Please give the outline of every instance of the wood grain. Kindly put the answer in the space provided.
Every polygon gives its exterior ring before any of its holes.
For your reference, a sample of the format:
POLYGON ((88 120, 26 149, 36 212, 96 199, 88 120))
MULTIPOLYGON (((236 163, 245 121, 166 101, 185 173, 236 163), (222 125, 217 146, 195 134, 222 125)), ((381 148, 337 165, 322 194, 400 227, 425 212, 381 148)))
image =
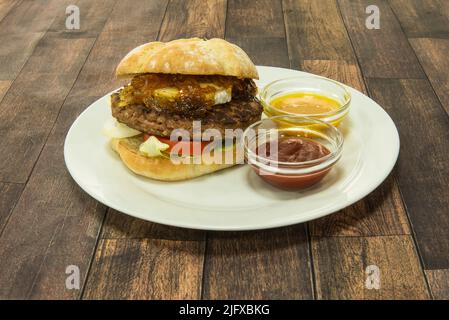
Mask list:
POLYGON ((258 65, 263 65, 285 67, 290 67, 284 27, 281 1, 259 0, 254 1, 234 0, 229 0, 226 23, 226 38, 227 40, 240 46, 251 58, 254 63, 258 65))
POLYGON ((285 25, 291 62, 293 68, 300 68, 302 60, 330 60, 355 61, 350 41, 340 15, 336 1, 332 0, 319 1, 309 0, 305 1, 285 0, 283 2, 285 25))
POLYGON ((72 0, 35 0, 31 1, 21 1, 14 5, 5 17, 0 22, 0 34, 24 34, 32 32, 46 32, 53 22, 54 19, 58 12, 65 14, 66 7, 74 1, 72 0))
POLYGON ((128 216, 124 214, 111 209, 108 212, 104 225, 102 236, 105 239, 141 239, 145 238, 152 239, 177 240, 205 241, 205 234, 203 231, 172 227, 146 221, 128 216))
POLYGON ((415 55, 408 42, 406 37, 402 31, 401 27, 387 2, 382 1, 358 0, 338 0, 342 16, 353 44, 355 52, 357 56, 365 77, 392 78, 423 78, 424 75, 415 55), (381 15, 380 22, 380 29, 368 29, 365 25, 365 21, 368 16, 365 12, 366 6, 377 4, 381 15))
POLYGON ((0 183, 0 236, 8 220, 9 216, 17 201, 23 189, 23 184, 0 183))
POLYGON ((0 104, 4 96, 9 89, 12 83, 12 81, 10 80, 0 80, 0 104))
POLYGON ((201 277, 203 265, 204 243, 192 241, 179 241, 122 239, 124 240, 101 240, 90 274, 90 279, 85 289, 83 298, 88 299, 200 299, 201 287, 201 277))
POLYGON ((313 297, 310 271, 308 247, 303 224, 297 226, 266 231, 235 233, 210 233, 208 239, 204 275, 204 291, 203 298, 208 299, 309 299, 313 297))
MULTIPOLYGON (((76 265, 80 268, 81 286, 84 284, 94 252, 106 208, 91 198, 75 184, 66 169, 63 157, 63 143, 68 129, 75 119, 87 106, 109 90, 117 86, 119 82, 113 76, 115 66, 128 49, 126 45, 130 46, 141 39, 137 35, 134 39, 126 41, 130 36, 109 33, 97 41, 73 88, 63 104, 56 122, 25 189, 0 239, 1 268, 5 271, 0 276, 0 298, 45 298, 74 299, 80 296, 81 290, 67 290, 65 286, 65 268, 69 265, 76 265)), ((41 68, 43 75, 46 70, 54 68, 52 62, 57 54, 64 53, 63 49, 69 50, 76 55, 76 41, 94 41, 94 38, 80 39, 62 36, 64 40, 60 49, 55 43, 48 47, 54 49, 54 54, 46 58, 50 53, 43 51, 35 58, 30 59, 30 74, 34 74, 39 65, 45 63, 41 68), (48 59, 51 61, 43 61, 38 59, 48 59)), ((152 32, 157 32, 157 30, 142 31, 141 38, 148 36, 152 32)), ((62 70, 71 70, 71 64, 61 67, 62 70)), ((164 7, 158 13, 162 20, 164 7)), ((139 24, 140 20, 128 22, 139 24)), ((64 78, 60 76, 59 80, 64 83, 64 78)), ((33 88, 33 94, 40 93, 33 88)), ((53 76, 50 72, 46 76, 53 76)))
POLYGON ((35 1, 23 1, 12 4, 4 3, 0 8, 4 9, 9 8, 8 14, 2 19, 0 19, 0 42, 3 44, 0 47, 0 80, 14 80, 34 50, 37 44, 51 25, 55 16, 58 12, 63 15, 65 14, 65 9, 70 1, 40 0, 35 1))
POLYGON ((410 227, 397 184, 393 176, 390 176, 387 180, 372 193, 362 200, 351 206, 346 208, 339 212, 310 223, 310 233, 314 236, 362 236, 403 235, 411 233, 410 227))
POLYGON ((405 32, 408 37, 420 37, 443 38, 449 38, 449 2, 445 0, 389 0, 390 5, 402 26, 405 32))
POLYGON ((19 0, 5 0, 1 2, 0 3, 0 21, 10 12, 17 3, 19 3, 19 0))
POLYGON ((197 0, 175 0, 169 2, 160 32, 159 39, 162 41, 168 41, 179 38, 201 37, 203 38, 224 37, 226 10, 226 0, 199 1, 197 0))
POLYGON ((2 138, 0 142, 0 181, 21 183, 26 181, 53 125, 63 102, 74 82, 93 44, 94 39, 67 39, 54 35, 48 35, 40 41, 29 61, 12 85, 0 104, 0 134, 2 138))
POLYGON ((449 272, 448 268, 443 270, 426 270, 425 272, 430 288, 433 298, 439 300, 449 300, 449 272))
MULTIPOLYGON (((28 182, 19 201, 16 206, 0 239, 0 255, 3 257, 0 262, 0 267, 3 271, 0 275, 0 298, 7 298, 72 299, 79 296, 79 290, 66 290, 65 285, 65 268, 69 265, 75 265, 80 268, 82 285, 87 273, 90 261, 106 208, 91 198, 75 184, 69 175, 65 166, 62 152, 65 133, 58 125, 55 133, 50 137, 28 182)), ((65 107, 79 110, 79 104, 87 103, 87 99, 83 99, 65 107)), ((74 118, 67 119, 67 126, 74 118)))
POLYGON ((449 218, 447 209, 449 205, 449 191, 447 187, 449 183, 449 121, 446 113, 442 108, 429 83, 425 80, 417 80, 369 79, 367 83, 371 95, 383 106, 393 119, 399 130, 401 142, 401 148, 397 168, 397 179, 405 205, 407 209, 420 251, 426 269, 442 269, 449 268, 449 232, 449 218))
POLYGON ((75 1, 71 1, 69 4, 78 6, 80 13, 80 29, 66 29, 66 20, 68 16, 65 11, 66 6, 59 6, 54 19, 48 30, 52 32, 59 32, 68 34, 74 34, 85 37, 97 36, 102 30, 106 21, 109 17, 110 13, 114 6, 116 0, 98 0, 94 1, 88 0, 79 0, 75 1))
POLYGON ((366 90, 364 82, 363 77, 357 64, 349 62, 338 60, 303 60, 300 65, 301 69, 308 72, 326 77, 340 82, 345 84, 366 94, 366 90))
POLYGON ((448 57, 449 49, 449 39, 429 39, 424 38, 420 39, 409 39, 431 83, 445 110, 449 115, 449 61, 448 57))
POLYGON ((140 41, 140 37, 144 35, 148 36, 147 42, 156 38, 159 31, 162 19, 168 3, 168 0, 140 0, 136 1, 116 1, 115 5, 110 15, 106 24, 103 29, 103 34, 109 34, 113 33, 124 36, 128 34, 130 38, 128 42, 133 40, 140 41))
POLYGON ((23 34, 17 34, 13 33, 5 34, 0 33, 0 40, 2 44, 0 47, 0 80, 14 80, 17 76, 34 50, 39 40, 43 37, 44 33, 40 32, 31 32, 23 34))
POLYGON ((410 236, 386 236, 382 237, 358 237, 312 238, 312 249, 314 256, 314 265, 316 272, 316 287, 318 299, 428 299, 429 295, 422 270, 410 236), (371 265, 376 265, 380 271, 380 289, 368 289, 365 284, 367 277, 366 268, 371 265))

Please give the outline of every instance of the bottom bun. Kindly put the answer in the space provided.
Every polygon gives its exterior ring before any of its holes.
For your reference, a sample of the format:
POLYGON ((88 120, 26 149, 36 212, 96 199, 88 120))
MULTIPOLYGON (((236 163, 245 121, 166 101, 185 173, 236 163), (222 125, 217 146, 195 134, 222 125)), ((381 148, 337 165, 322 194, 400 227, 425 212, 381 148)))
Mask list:
POLYGON ((118 139, 112 139, 111 142, 112 149, 118 153, 122 161, 130 170, 139 175, 158 180, 165 181, 177 181, 186 180, 205 175, 217 171, 234 166, 236 157, 234 147, 233 155, 234 163, 230 164, 175 164, 170 159, 161 157, 148 157, 139 152, 139 147, 142 142, 141 136, 126 138, 118 139))

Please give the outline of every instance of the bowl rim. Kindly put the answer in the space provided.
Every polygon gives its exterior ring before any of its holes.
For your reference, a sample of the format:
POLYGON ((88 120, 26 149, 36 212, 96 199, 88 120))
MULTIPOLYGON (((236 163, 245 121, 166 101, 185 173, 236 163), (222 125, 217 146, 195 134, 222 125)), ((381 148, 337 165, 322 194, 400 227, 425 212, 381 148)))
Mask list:
MULTIPOLYGON (((337 127, 328 122, 309 117, 286 115, 280 115, 276 116, 268 117, 254 123, 247 128, 245 130, 242 135, 242 139, 241 139, 243 146, 245 158, 251 163, 249 164, 258 165, 260 162, 265 168, 298 170, 303 169, 309 173, 317 170, 315 165, 319 166, 321 169, 329 166, 336 162, 340 157, 342 152, 344 141, 343 135, 337 127), (336 136, 332 140, 336 142, 335 150, 330 150, 330 153, 322 157, 313 160, 298 162, 288 162, 275 160, 259 155, 247 145, 247 137, 250 130, 267 121, 277 120, 281 118, 293 118, 297 122, 307 123, 310 125, 323 125, 329 128, 336 136), (277 166, 265 165, 263 162, 276 165, 277 166)), ((293 124, 294 127, 295 122, 288 122, 293 124)), ((279 128, 272 128, 275 130, 279 130, 279 128)), ((275 170, 279 172, 283 170, 275 170)), ((320 132, 320 129, 315 131, 320 132)), ((260 135, 256 134, 257 138, 260 135)))
POLYGON ((282 115, 287 115, 307 117, 329 117, 333 116, 342 112, 348 108, 352 100, 352 96, 351 94, 345 85, 337 81, 322 76, 316 75, 310 75, 296 76, 283 78, 275 80, 265 85, 262 89, 259 95, 260 101, 262 102, 263 106, 274 110, 282 115), (267 103, 265 96, 270 87, 280 82, 292 80, 306 79, 309 78, 313 78, 317 79, 334 84, 335 85, 342 89, 347 97, 344 103, 337 109, 330 111, 321 113, 309 114, 305 114, 288 112, 280 110, 274 107, 269 103, 267 103))

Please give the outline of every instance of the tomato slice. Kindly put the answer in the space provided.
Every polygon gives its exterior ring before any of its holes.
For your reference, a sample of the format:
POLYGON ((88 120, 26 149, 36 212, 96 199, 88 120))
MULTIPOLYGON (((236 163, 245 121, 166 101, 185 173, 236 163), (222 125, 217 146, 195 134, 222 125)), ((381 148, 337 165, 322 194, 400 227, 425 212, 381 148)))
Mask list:
MULTIPOLYGON (((180 156, 184 156, 201 155, 204 149, 210 142, 204 141, 175 141, 171 140, 167 137, 155 136, 158 140, 165 144, 169 145, 169 147, 166 151, 170 153, 171 153, 172 149, 179 144, 179 148, 180 148, 178 155, 180 156), (182 152, 187 150, 188 154, 182 154, 182 152), (197 145, 197 144, 200 144, 199 149, 197 145), (195 144, 195 149, 194 147, 195 144)), ((145 142, 151 135, 144 133, 143 138, 145 142)))

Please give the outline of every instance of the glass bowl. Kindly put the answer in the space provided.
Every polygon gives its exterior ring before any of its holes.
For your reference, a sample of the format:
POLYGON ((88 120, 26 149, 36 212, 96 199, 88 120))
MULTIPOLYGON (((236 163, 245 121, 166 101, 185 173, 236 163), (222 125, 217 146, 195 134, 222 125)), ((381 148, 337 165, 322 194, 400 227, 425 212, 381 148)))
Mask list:
POLYGON ((351 96, 348 90, 341 84, 335 81, 319 76, 311 75, 281 79, 270 83, 263 88, 260 94, 260 99, 265 113, 268 117, 280 115, 287 115, 309 117, 328 122, 334 125, 338 125, 348 113, 351 101, 351 96), (333 99, 340 105, 337 109, 327 112, 312 114, 304 114, 287 112, 274 107, 271 102, 275 99, 293 93, 306 93, 318 95, 333 99))
POLYGON ((343 145, 343 136, 339 130, 331 124, 323 121, 307 117, 293 116, 274 116, 262 120, 253 124, 244 131, 242 139, 245 160, 263 180, 275 186, 283 189, 292 190, 307 188, 315 184, 324 178, 335 164, 339 160, 341 156, 343 145), (268 143, 272 143, 276 147, 276 142, 280 138, 293 138, 293 140, 298 138, 304 141, 323 146, 327 149, 328 154, 310 160, 294 162, 286 161, 278 161, 272 154, 268 156, 259 150, 268 143))

